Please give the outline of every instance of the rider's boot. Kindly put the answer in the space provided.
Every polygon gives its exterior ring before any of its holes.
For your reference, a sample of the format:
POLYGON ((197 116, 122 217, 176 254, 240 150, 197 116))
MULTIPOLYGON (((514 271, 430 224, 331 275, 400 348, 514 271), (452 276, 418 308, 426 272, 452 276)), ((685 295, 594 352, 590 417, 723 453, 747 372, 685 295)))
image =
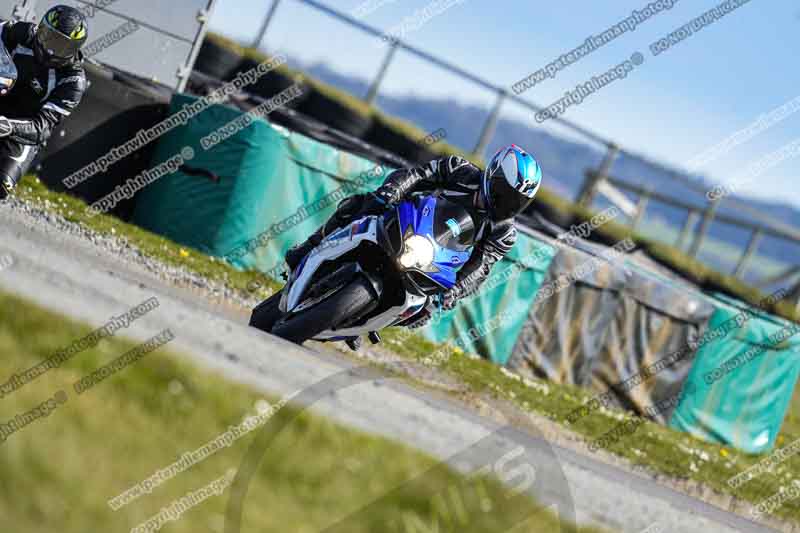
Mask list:
POLYGON ((16 186, 16 184, 12 178, 8 176, 4 175, 0 173, 0 201, 5 200, 13 191, 16 186))
POLYGON ((325 226, 321 226, 310 236, 303 243, 296 245, 288 250, 285 256, 285 260, 292 272, 298 266, 306 255, 312 251, 315 247, 319 245, 324 237, 325 226))

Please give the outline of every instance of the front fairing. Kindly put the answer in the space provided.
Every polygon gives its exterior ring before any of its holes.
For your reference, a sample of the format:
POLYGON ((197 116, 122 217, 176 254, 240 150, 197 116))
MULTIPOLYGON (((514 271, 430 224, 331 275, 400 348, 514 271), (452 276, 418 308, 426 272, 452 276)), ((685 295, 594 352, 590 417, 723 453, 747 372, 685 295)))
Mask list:
POLYGON ((395 242, 399 241, 398 257, 402 254, 405 240, 415 234, 426 238, 433 244, 434 250, 433 260, 429 265, 419 268, 404 269, 409 277, 420 285, 420 276, 426 278, 442 289, 450 289, 456 282, 457 273, 469 258, 474 244, 474 222, 465 208, 440 197, 434 196, 419 196, 398 204, 396 212, 397 224, 391 224, 390 220, 385 220, 385 224, 389 231, 398 231, 400 235, 393 235, 395 242))
MULTIPOLYGON (((280 308, 282 312, 300 312, 338 289, 335 284, 328 288, 327 276, 341 265, 353 264, 357 273, 370 277, 379 277, 388 295, 382 299, 382 308, 362 327, 371 327, 376 330, 402 321, 416 314, 431 296, 450 289, 455 283, 458 272, 469 258, 473 247, 474 223, 470 215, 463 207, 436 196, 419 196, 403 202, 394 209, 382 215, 359 218, 335 230, 307 255, 291 274, 281 297, 280 308), (402 267, 399 261, 405 247, 404 239, 412 235, 421 236, 433 244, 433 260, 420 268, 407 269, 402 267)), ((337 335, 357 335, 361 326, 340 331, 325 333, 318 338, 327 338, 337 335)))

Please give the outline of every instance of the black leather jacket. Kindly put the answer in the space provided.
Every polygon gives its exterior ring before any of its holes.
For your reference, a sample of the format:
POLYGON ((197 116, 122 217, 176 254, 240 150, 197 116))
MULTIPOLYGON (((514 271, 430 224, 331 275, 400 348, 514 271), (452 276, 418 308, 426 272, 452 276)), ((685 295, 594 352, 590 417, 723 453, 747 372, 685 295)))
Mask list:
POLYGON ((0 39, 11 55, 18 71, 18 79, 11 91, 0 99, 0 115, 10 119, 14 129, 11 139, 30 145, 42 145, 49 137, 53 129, 77 107, 87 87, 86 77, 82 65, 82 55, 66 67, 50 68, 38 64, 33 54, 33 44, 35 36, 35 24, 24 22, 0 21, 0 39))
POLYGON ((482 171, 464 158, 457 156, 450 156, 445 158, 434 160, 420 167, 398 170, 390 174, 384 182, 374 193, 384 202, 394 204, 399 202, 410 193, 418 191, 430 191, 439 190, 447 200, 460 204, 471 214, 476 226, 476 244, 469 259, 458 272, 456 285, 447 293, 444 308, 452 308, 457 300, 474 294, 488 277, 494 264, 505 256, 513 247, 517 238, 517 233, 513 219, 492 222, 487 211, 482 207, 481 186, 482 171))

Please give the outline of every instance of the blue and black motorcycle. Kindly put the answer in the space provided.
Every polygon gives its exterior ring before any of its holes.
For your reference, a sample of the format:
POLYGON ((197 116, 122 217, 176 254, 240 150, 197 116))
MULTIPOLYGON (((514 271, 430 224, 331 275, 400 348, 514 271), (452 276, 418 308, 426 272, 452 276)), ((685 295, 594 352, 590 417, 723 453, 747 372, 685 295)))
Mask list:
POLYGON ((355 348, 365 333, 374 344, 380 341, 379 330, 406 323, 424 308, 429 298, 436 299, 455 284, 457 272, 469 258, 474 244, 475 223, 466 209, 437 195, 417 194, 382 215, 359 218, 329 234, 317 247, 308 254, 290 275, 283 289, 253 309, 250 325, 299 344, 311 339, 322 341, 346 341, 351 348, 355 348))

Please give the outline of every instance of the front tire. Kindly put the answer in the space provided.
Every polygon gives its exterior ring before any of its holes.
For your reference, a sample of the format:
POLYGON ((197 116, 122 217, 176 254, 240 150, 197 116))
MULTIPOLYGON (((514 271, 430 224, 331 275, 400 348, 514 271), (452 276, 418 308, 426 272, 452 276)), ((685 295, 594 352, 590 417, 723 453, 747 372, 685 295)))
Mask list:
POLYGON ((322 332, 331 329, 375 303, 374 290, 371 284, 362 275, 357 278, 327 299, 298 314, 279 321, 272 329, 272 334, 298 344, 301 344, 322 332))
POLYGON ((250 326, 268 333, 270 333, 275 323, 281 318, 282 314, 279 307, 282 291, 278 291, 255 307, 251 315, 249 324, 250 326))

